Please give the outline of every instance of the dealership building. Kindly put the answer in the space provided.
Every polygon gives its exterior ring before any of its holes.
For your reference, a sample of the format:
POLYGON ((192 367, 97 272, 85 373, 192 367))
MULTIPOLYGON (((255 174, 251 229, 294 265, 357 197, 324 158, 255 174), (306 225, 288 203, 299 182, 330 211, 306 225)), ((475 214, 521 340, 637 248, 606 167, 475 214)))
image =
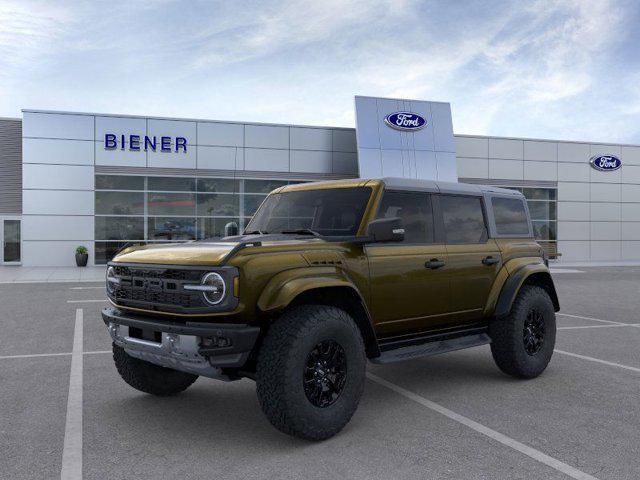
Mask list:
POLYGON ((342 128, 30 110, 24 110, 21 119, 0 119, 0 263, 30 266, 75 266, 75 247, 82 245, 89 250, 89 264, 104 264, 125 243, 181 242, 223 235, 226 223, 236 221, 242 230, 268 192, 286 183, 361 177, 400 176, 487 184, 521 190, 527 199, 537 240, 551 253, 559 252, 558 263, 640 261, 640 146, 521 138, 506 138, 453 134, 450 108, 447 103, 356 97, 356 128, 342 128))

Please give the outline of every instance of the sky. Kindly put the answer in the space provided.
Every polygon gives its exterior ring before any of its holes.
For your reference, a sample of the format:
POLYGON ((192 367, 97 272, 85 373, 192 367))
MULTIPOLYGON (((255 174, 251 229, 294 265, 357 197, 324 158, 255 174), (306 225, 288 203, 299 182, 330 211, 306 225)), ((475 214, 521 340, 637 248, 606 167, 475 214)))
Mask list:
POLYGON ((628 143, 640 143, 640 4, 637 0, 443 1, 385 0, 177 1, 164 0, 88 2, 0 0, 0 117, 21 117, 21 109, 36 109, 354 127, 354 94, 451 102, 455 133, 628 143))

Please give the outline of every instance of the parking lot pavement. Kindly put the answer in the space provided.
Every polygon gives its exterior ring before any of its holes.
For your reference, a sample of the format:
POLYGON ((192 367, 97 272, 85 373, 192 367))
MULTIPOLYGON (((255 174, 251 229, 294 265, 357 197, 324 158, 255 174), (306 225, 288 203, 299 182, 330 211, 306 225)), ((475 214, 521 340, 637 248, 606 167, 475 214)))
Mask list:
POLYGON ((87 479, 152 478, 350 478, 551 479, 572 478, 635 479, 640 468, 640 417, 637 400, 640 389, 639 326, 621 325, 639 323, 640 267, 588 269, 554 275, 562 308, 558 323, 557 351, 547 371, 537 379, 521 382, 501 374, 493 363, 488 346, 384 366, 369 366, 369 379, 361 404, 349 425, 338 436, 321 443, 309 443, 287 437, 273 429, 261 413, 251 380, 227 383, 201 379, 180 396, 159 399, 130 389, 117 375, 110 354, 110 340, 98 312, 106 304, 101 284, 44 284, 0 285, 0 321, 4 331, 0 339, 0 478, 60 478, 61 472, 81 471, 87 479), (82 352, 72 355, 77 311, 82 311, 82 352), (81 392, 73 389, 72 358, 83 367, 81 392))

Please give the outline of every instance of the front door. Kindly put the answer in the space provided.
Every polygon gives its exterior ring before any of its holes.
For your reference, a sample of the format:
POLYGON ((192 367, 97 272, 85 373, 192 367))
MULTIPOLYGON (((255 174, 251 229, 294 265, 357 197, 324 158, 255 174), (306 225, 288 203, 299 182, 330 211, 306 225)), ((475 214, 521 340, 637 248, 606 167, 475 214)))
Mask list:
POLYGON ((380 338, 390 337, 427 330, 439 324, 450 310, 449 285, 446 247, 436 238, 431 195, 424 193, 386 191, 380 205, 378 218, 398 217, 402 219, 405 232, 404 242, 371 244, 366 247, 370 270, 370 284, 371 312, 376 328, 376 332, 380 338))
POLYGON ((21 241, 20 218, 0 217, 0 262, 4 264, 19 264, 21 261, 21 241))
POLYGON ((485 305, 496 276, 501 266, 501 253, 495 240, 488 238, 487 228, 481 196, 441 195, 439 199, 445 236, 451 287, 450 298, 452 315, 451 321, 457 323, 464 321, 475 321, 481 319, 485 305))

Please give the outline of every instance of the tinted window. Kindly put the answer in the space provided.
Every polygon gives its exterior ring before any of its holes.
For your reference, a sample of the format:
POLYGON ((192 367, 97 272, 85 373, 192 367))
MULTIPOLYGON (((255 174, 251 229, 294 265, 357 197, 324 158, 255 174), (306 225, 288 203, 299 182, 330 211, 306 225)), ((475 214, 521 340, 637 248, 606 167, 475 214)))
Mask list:
POLYGON ((486 241, 487 237, 487 233, 482 208, 481 200, 479 197, 453 196, 444 195, 440 198, 446 238, 447 243, 455 244, 474 243, 480 243, 486 241))
POLYGON ((378 213, 378 218, 389 218, 398 217, 402 220, 405 231, 405 237, 404 241, 407 243, 434 243, 434 237, 433 218, 430 195, 425 194, 415 193, 385 192, 378 213))
POLYGON ((529 228, 523 200, 515 198, 500 198, 494 197, 491 201, 495 220, 497 233, 500 235, 529 235, 529 228))

